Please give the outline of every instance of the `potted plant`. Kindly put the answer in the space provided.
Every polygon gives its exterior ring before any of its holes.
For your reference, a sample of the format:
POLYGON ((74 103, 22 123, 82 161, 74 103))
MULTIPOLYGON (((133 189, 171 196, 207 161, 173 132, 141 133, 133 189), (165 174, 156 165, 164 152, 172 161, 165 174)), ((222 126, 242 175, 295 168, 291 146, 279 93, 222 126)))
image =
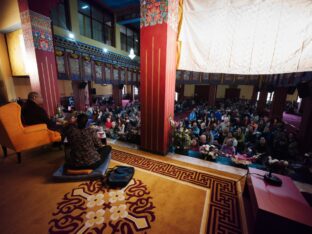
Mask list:
POLYGON ((200 146, 199 150, 205 160, 214 161, 216 160, 219 155, 218 154, 218 149, 213 145, 209 145, 208 144, 200 146))
POLYGON ((191 142, 191 138, 188 130, 182 127, 178 128, 174 128, 172 137, 173 139, 173 145, 175 148, 175 152, 178 153, 183 154, 187 154, 188 149, 190 148, 191 142))

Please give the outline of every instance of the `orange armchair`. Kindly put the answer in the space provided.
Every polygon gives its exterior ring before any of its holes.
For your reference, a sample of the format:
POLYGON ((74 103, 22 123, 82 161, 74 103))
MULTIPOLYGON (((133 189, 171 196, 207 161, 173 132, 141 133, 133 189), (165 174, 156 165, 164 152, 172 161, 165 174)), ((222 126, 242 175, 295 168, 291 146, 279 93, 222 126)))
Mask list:
POLYGON ((61 141, 61 137, 60 133, 53 131, 49 130, 46 124, 40 124, 23 127, 21 120, 21 107, 16 103, 10 103, 1 107, 0 108, 0 144, 2 147, 5 158, 7 155, 7 148, 13 149, 17 152, 18 162, 21 163, 21 152, 54 142, 58 142, 61 141))

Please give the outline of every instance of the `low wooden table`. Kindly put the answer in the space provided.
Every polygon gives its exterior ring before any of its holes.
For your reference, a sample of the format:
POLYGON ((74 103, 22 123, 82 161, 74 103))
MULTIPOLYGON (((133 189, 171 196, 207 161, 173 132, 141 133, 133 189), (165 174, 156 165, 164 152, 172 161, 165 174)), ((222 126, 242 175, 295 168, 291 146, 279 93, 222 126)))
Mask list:
POLYGON ((296 233, 300 234, 307 233, 312 233, 312 209, 289 177, 281 175, 276 175, 281 179, 283 183, 281 187, 271 186, 264 181, 263 176, 256 175, 252 173, 263 175, 267 172, 253 168, 249 168, 250 173, 247 178, 247 182, 243 195, 249 233, 275 233, 273 234, 282 233, 296 233))

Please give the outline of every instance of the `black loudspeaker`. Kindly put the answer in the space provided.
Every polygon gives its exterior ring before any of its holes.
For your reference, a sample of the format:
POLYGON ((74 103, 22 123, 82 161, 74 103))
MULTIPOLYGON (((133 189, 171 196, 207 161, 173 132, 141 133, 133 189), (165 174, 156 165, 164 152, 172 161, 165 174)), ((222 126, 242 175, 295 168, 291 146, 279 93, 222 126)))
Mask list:
POLYGON ((302 82, 297 85, 298 93, 299 97, 301 98, 305 98, 309 96, 310 95, 310 91, 309 84, 308 82, 302 82))
POLYGON ((96 88, 91 88, 90 92, 92 93, 90 94, 96 95, 96 88))
POLYGON ((287 94, 293 95, 296 89, 296 87, 288 87, 287 90, 287 94))
POLYGON ((119 89, 123 89, 124 87, 124 85, 123 84, 119 84, 119 89))
POLYGON ((87 87, 87 82, 82 81, 81 83, 80 81, 78 88, 81 89, 85 89, 86 85, 87 87))

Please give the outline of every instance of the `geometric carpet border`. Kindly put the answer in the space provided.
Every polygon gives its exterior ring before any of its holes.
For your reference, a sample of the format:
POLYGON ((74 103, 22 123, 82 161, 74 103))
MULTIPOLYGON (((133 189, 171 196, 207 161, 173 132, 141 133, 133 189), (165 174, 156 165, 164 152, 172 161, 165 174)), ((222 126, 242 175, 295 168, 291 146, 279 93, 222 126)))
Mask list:
POLYGON ((239 200, 235 181, 219 177, 206 173, 190 169, 164 162, 159 161, 114 149, 112 151, 112 159, 141 169, 159 174, 206 188, 211 189, 211 197, 209 209, 209 216, 207 224, 207 233, 242 233, 241 224, 239 200))

